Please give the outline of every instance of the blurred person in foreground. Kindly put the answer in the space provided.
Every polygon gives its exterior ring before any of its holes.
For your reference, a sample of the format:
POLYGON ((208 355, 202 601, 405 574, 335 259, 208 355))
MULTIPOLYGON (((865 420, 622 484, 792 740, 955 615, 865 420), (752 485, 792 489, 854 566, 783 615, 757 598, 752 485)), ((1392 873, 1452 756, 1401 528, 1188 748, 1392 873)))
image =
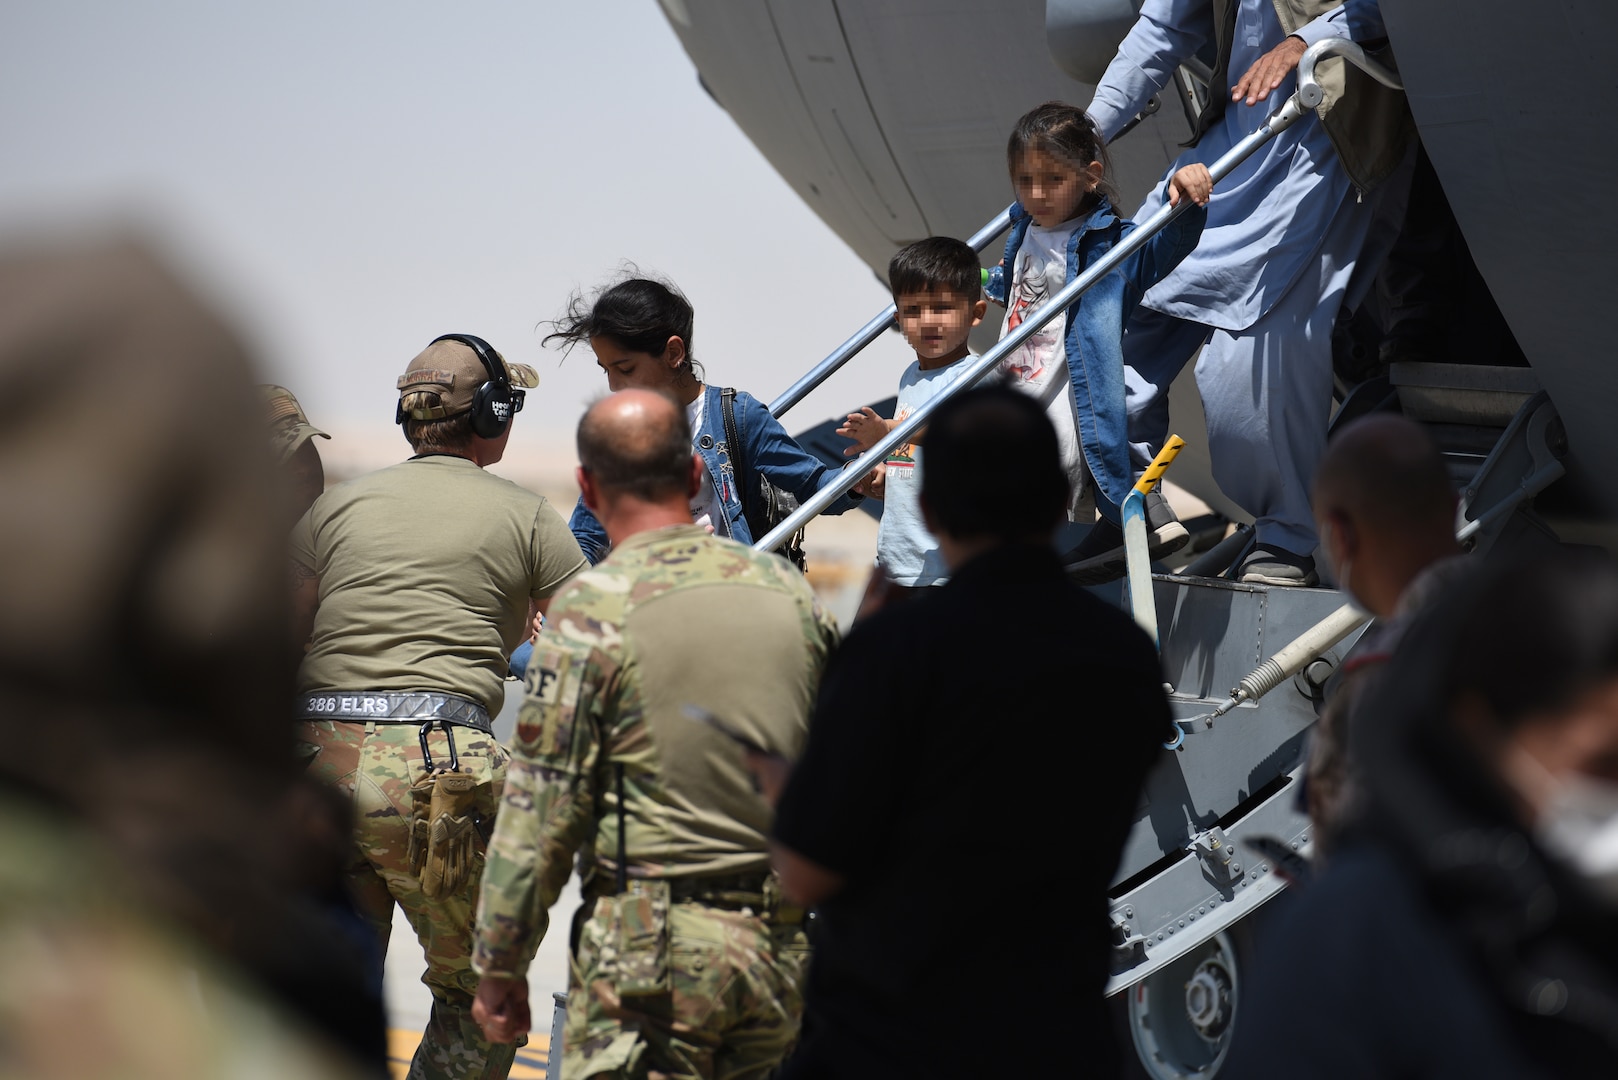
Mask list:
POLYGON ((120 243, 0 253, 0 365, 15 412, 0 448, 0 484, 8 508, 0 527, 0 731, 10 749, 0 767, 0 1068, 5 1076, 175 1078, 257 1075, 312 1077, 377 1076, 384 1070, 380 1002, 372 1010, 343 943, 294 896, 298 878, 319 870, 301 836, 287 827, 296 769, 287 722, 294 654, 286 644, 285 550, 263 409, 235 335, 138 246, 120 243), (82 663, 84 627, 109 619, 115 646, 82 663))
POLYGON ((301 740, 317 749, 309 774, 354 798, 356 828, 347 868, 349 889, 384 955, 398 904, 424 947, 433 1010, 408 1074, 413 1078, 505 1077, 514 1061, 515 1047, 488 1043, 470 1015, 476 980, 469 963, 481 858, 499 801, 508 752, 494 738, 491 719, 503 704, 505 665, 550 596, 586 563, 565 523, 546 500, 484 470, 502 459, 525 390, 538 382, 532 368, 508 363, 480 337, 450 334, 431 341, 399 377, 396 417, 415 454, 406 461, 333 488, 319 497, 291 534, 296 643, 310 642, 297 677, 301 740))
POLYGON ((316 437, 330 439, 329 435, 311 425, 296 397, 286 388, 272 384, 262 384, 260 388, 270 428, 271 444, 280 466, 286 498, 288 529, 298 521, 325 489, 325 476, 321 457, 314 441, 316 437))
POLYGON ((525 972, 579 852, 584 904, 574 922, 567 1022, 561 1053, 563 1077, 763 1078, 777 1065, 797 1034, 806 948, 802 910, 784 902, 768 861, 769 808, 755 791, 738 742, 787 758, 801 752, 811 703, 837 630, 802 576, 784 559, 717 536, 693 522, 690 505, 707 480, 682 406, 663 394, 631 388, 593 404, 578 427, 579 482, 584 505, 604 529, 612 551, 556 597, 530 665, 502 807, 484 876, 474 965, 482 976, 475 1014, 493 1039, 508 1040, 531 1026, 525 972))
POLYGON ((1618 1075, 1618 568, 1607 556, 1569 549, 1550 559, 1503 561, 1460 579, 1411 626, 1356 716, 1348 736, 1362 791, 1325 872, 1298 895, 1260 945, 1225 1073, 1232 1077, 1586 1077, 1618 1075))
POLYGON ((1381 672, 1411 621, 1431 604, 1470 566, 1455 536, 1456 496, 1453 482, 1437 446, 1419 424, 1396 415, 1377 414, 1350 423, 1330 443, 1312 482, 1314 513, 1323 553, 1344 596, 1377 620, 1358 640, 1325 688, 1325 699, 1312 737, 1307 777, 1307 798, 1317 854, 1327 853, 1356 786, 1348 756, 1347 726, 1358 701, 1381 672))
POLYGON ((1109 1076, 1118 1062, 1102 994, 1111 960, 1106 891, 1137 808, 1141 784, 1173 730, 1155 649, 1130 618, 1066 580, 1051 540, 1068 507, 1068 485, 1053 428, 1039 401, 1009 388, 967 392, 939 407, 930 424, 919 502, 949 570, 949 583, 860 622, 830 665, 812 719, 808 747, 780 798, 774 830, 776 862, 787 898, 818 910, 803 1042, 780 1074, 784 1078, 1050 1076, 1071 1074, 1077 1061, 1109 1076), (963 897, 999 896, 980 919, 963 919, 963 897), (961 1038, 962 1006, 970 1000, 974 1027, 997 1036, 961 1038), (1028 647, 1012 656, 990 642, 1001 631, 1028 647), (1082 832, 1085 854, 1074 857, 1074 837, 1082 832))

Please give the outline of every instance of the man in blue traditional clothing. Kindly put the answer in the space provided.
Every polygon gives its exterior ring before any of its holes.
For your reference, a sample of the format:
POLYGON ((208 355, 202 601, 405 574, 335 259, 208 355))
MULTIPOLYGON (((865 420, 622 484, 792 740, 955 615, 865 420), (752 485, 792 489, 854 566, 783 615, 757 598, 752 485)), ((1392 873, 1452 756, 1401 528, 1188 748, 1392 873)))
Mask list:
MULTIPOLYGON (((1373 229, 1375 198, 1366 198, 1401 167, 1414 128, 1402 96, 1335 58, 1318 68, 1327 101, 1255 152, 1215 189, 1200 246, 1145 296, 1128 323, 1124 344, 1132 458, 1143 469, 1168 434, 1168 385, 1200 347, 1195 376, 1205 407, 1214 476, 1223 492, 1256 518, 1256 546, 1240 566, 1240 580, 1277 585, 1313 585, 1318 580, 1312 556, 1318 543, 1309 501, 1309 481, 1323 451, 1332 394, 1331 329, 1354 281, 1361 291, 1372 275, 1355 273, 1373 229)), ((1368 44, 1386 36, 1376 0, 1147 0, 1101 81, 1089 110, 1109 140, 1167 83, 1177 66, 1211 45, 1215 61, 1208 102, 1198 119, 1193 142, 1133 217, 1141 221, 1164 202, 1167 177, 1190 163, 1210 164, 1263 123, 1277 101, 1293 93, 1296 64, 1309 44, 1334 36, 1368 44)))

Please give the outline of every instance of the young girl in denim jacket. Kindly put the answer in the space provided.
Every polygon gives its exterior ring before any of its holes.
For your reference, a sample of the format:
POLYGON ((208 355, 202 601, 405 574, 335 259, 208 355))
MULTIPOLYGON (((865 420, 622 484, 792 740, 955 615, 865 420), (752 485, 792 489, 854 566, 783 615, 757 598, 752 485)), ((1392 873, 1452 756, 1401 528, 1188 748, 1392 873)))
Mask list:
MULTIPOLYGON (((1054 319, 1001 362, 1000 373, 1013 385, 1043 401, 1056 428, 1073 489, 1073 511, 1081 511, 1089 475, 1100 520, 1069 559, 1083 580, 1101 581, 1123 574, 1120 506, 1134 480, 1127 439, 1121 335, 1128 316, 1146 290, 1166 275, 1196 246, 1204 224, 1212 181, 1204 165, 1190 165, 1174 174, 1168 191, 1171 205, 1187 197, 1195 203, 1071 306, 1064 318, 1054 319)), ((1093 122, 1082 109, 1051 101, 1020 118, 1008 142, 1007 161, 1017 198, 1003 260, 990 275, 986 295, 1006 307, 1002 338, 1018 327, 1034 311, 1136 228, 1114 210, 1116 197, 1109 180, 1107 151, 1093 122)), ((1189 535, 1159 494, 1148 499, 1147 512, 1153 558, 1183 546, 1189 535)))

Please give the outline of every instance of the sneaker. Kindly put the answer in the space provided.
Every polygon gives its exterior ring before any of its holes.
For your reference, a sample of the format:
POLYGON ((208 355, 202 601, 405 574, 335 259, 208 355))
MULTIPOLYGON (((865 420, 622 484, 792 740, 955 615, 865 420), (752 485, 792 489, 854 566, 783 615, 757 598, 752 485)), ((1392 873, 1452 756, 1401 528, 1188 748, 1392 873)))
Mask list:
POLYGON ((1277 548, 1260 546, 1255 548, 1242 562, 1238 578, 1242 583, 1278 586, 1309 587, 1316 585, 1319 581, 1313 559, 1277 548))
MULTIPOLYGON (((1102 517, 1070 555, 1066 571, 1076 583, 1087 585, 1104 583, 1121 577, 1126 573, 1127 565, 1122 528, 1102 517)), ((1148 558, 1155 561, 1184 546, 1190 539, 1189 534, 1161 493, 1155 491, 1144 497, 1148 535, 1148 558)))

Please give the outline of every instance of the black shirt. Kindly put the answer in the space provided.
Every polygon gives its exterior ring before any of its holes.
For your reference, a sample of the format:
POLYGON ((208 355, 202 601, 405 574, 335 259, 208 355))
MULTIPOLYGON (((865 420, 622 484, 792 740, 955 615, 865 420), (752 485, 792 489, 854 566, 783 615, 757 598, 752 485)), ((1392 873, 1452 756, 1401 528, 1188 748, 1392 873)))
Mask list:
MULTIPOLYGON (((1321 878, 1287 898, 1264 928, 1255 962, 1242 989, 1242 1011, 1221 1076, 1235 1080, 1281 1076, 1329 1080, 1387 1077, 1466 1080, 1534 1080, 1545 1075, 1528 1063, 1513 1043, 1507 1020, 1447 922, 1452 914, 1432 912, 1417 881, 1384 851, 1366 844, 1352 844, 1333 854, 1321 878)), ((1613 1075, 1596 1069, 1583 1075, 1613 1075)))
POLYGON ((1106 890, 1135 815, 1142 781, 1172 727, 1152 644, 1128 617, 1069 583, 1047 547, 998 547, 968 563, 948 584, 858 625, 827 668, 805 752, 778 807, 775 835, 782 844, 846 878, 846 887, 819 910, 803 1040, 782 1077, 1046 1075, 1081 1064, 1105 1067, 1114 1051, 1101 993, 1109 972, 1106 890))

